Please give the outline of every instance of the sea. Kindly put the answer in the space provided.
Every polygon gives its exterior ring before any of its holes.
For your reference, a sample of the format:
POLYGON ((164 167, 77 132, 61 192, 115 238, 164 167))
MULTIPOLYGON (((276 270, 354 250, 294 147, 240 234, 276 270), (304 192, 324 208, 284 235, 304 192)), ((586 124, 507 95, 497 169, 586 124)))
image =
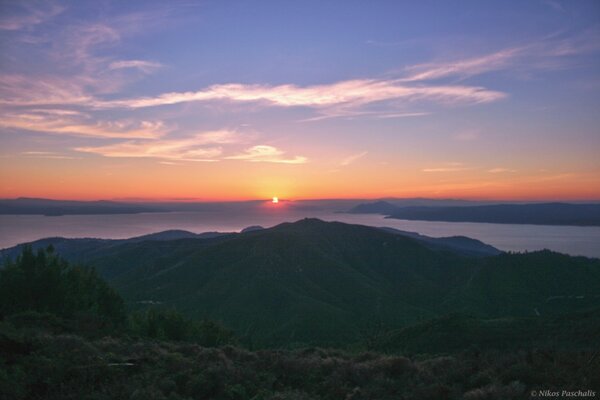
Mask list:
POLYGON ((311 210, 269 207, 256 210, 212 210, 181 212, 164 212, 129 214, 82 215, 43 216, 39 215, 0 215, 0 249, 48 237, 123 239, 173 229, 185 230, 197 233, 206 232, 238 232, 246 227, 258 225, 267 228, 285 222, 291 222, 310 217, 330 221, 335 221, 379 227, 390 227, 433 237, 464 236, 480 240, 504 251, 531 251, 547 249, 568 254, 600 258, 600 227, 529 225, 449 222, 413 221, 386 218, 382 215, 341 213, 329 210, 311 210))

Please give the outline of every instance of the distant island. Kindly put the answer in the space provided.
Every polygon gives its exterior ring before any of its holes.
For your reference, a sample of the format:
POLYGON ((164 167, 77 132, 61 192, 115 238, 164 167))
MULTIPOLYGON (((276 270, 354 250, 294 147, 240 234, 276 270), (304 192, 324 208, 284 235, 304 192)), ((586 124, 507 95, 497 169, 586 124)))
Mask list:
POLYGON ((386 201, 379 201, 360 204, 350 209, 348 213, 365 214, 378 214, 385 215, 389 218, 410 220, 456 222, 496 223, 503 224, 563 225, 584 226, 600 226, 600 204, 543 203, 525 204, 499 204, 463 206, 399 206, 386 201))
POLYGON ((0 200, 0 215, 43 215, 50 216, 73 215, 123 214, 132 214, 148 212, 164 212, 165 210, 160 207, 142 204, 140 205, 132 203, 123 203, 103 200, 99 201, 49 200, 51 199, 27 198, 24 197, 15 199, 6 199, 0 200))

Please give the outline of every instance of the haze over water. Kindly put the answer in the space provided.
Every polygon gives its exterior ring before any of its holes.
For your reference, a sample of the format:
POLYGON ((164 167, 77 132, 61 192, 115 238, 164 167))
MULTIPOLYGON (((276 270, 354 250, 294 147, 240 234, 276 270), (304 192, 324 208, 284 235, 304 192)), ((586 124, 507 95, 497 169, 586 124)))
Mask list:
POLYGON ((180 229, 198 233, 211 231, 232 232, 254 225, 269 227, 285 222, 290 222, 307 217, 314 217, 329 221, 337 221, 374 226, 385 226, 435 237, 462 235, 483 241, 505 251, 531 251, 545 248, 573 255, 582 255, 590 257, 600 257, 600 227, 556 226, 414 221, 387 219, 380 215, 339 213, 326 210, 269 209, 259 208, 252 210, 216 210, 197 212, 175 212, 108 215, 73 215, 57 216, 23 215, 0 215, 0 249, 46 237, 93 238, 122 239, 172 229, 180 229))

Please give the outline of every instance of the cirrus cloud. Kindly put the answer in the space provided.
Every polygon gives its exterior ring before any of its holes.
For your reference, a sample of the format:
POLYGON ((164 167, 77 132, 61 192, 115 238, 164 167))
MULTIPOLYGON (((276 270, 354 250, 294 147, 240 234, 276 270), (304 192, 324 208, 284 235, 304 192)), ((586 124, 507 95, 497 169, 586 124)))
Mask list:
POLYGON ((237 155, 225 157, 226 159, 235 160, 242 160, 252 162, 265 162, 272 163, 295 164, 303 164, 308 161, 306 157, 300 156, 295 156, 291 158, 285 158, 285 152, 275 147, 267 145, 257 145, 247 149, 242 153, 237 155))
POLYGON ((54 134, 103 138, 156 138, 162 136, 171 130, 161 121, 141 121, 123 120, 95 121, 90 119, 88 115, 74 110, 48 109, 35 109, 21 112, 7 112, 0 114, 0 127, 14 129, 54 134))
POLYGON ((503 93, 476 86, 442 85, 436 86, 415 85, 407 86, 395 80, 357 79, 322 85, 300 86, 291 84, 277 85, 265 85, 230 83, 213 85, 201 90, 192 92, 172 92, 153 97, 146 97, 123 100, 101 101, 94 103, 98 107, 115 108, 113 107, 140 108, 177 104, 189 102, 219 100, 250 102, 263 102, 270 105, 282 107, 300 107, 323 108, 335 106, 359 106, 383 101, 402 100, 410 101, 425 100, 446 103, 485 103, 505 98, 503 93))
POLYGON ((222 153, 222 149, 218 144, 230 143, 236 132, 224 131, 212 131, 198 134, 188 138, 172 139, 128 141, 119 143, 101 146, 75 148, 76 151, 97 154, 105 157, 126 158, 156 158, 166 160, 172 160, 202 162, 215 162, 222 153))

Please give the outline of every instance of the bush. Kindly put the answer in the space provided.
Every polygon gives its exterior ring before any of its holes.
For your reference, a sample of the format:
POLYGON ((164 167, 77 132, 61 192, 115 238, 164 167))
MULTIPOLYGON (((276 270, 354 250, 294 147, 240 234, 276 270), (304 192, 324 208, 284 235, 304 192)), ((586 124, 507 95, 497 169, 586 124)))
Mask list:
POLYGON ((216 322, 207 320, 197 321, 186 318, 181 314, 173 310, 153 309, 134 313, 129 318, 129 331, 135 335, 156 339, 176 341, 192 342, 199 344, 205 347, 215 347, 237 343, 234 334, 223 326, 216 322))

